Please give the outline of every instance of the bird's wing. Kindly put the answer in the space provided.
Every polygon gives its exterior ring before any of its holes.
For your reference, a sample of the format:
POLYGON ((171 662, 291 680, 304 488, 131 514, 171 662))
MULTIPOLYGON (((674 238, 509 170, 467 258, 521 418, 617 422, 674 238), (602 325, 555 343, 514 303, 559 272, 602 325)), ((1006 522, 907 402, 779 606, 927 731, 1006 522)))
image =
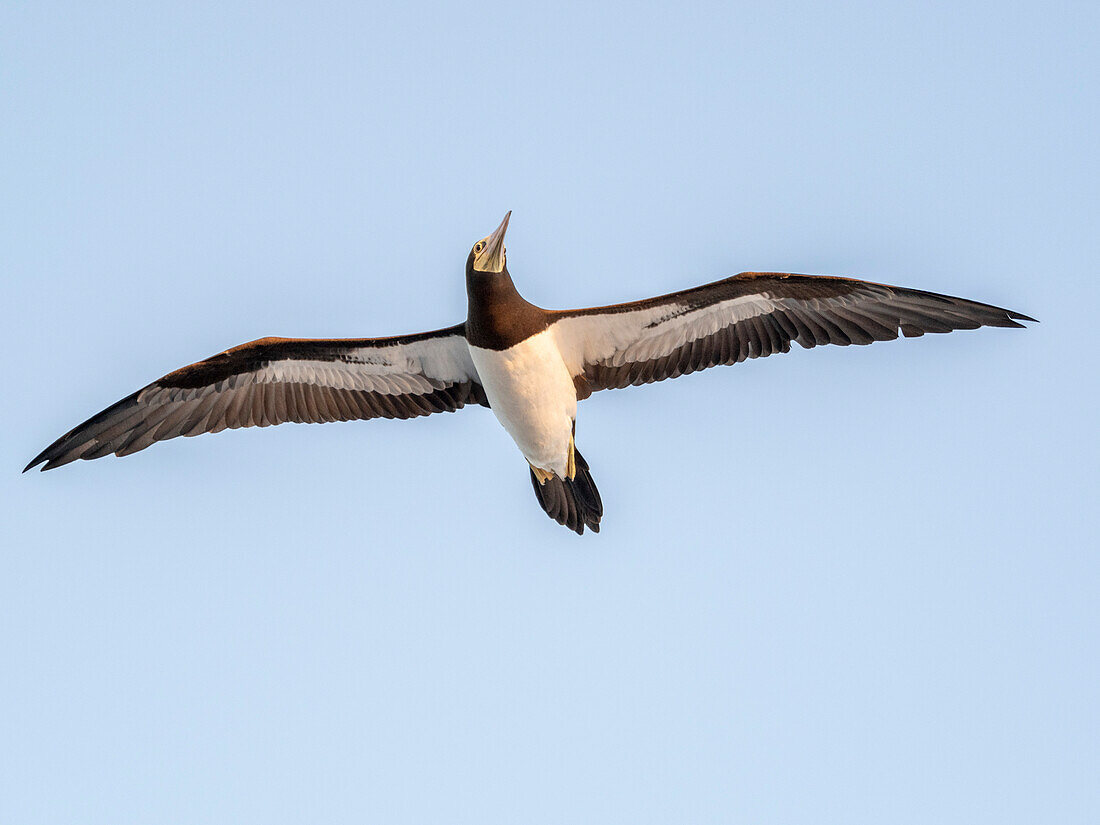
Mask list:
POLYGON ((807 348, 825 344, 852 345, 905 337, 985 326, 1020 327, 1019 321, 1035 320, 1015 312, 955 297, 845 278, 777 273, 744 273, 724 280, 669 295, 624 304, 551 313, 551 329, 573 375, 584 377, 592 390, 619 388, 672 378, 706 368, 789 351, 792 340, 807 348))
POLYGON ((43 463, 46 470, 77 460, 130 454, 167 439, 248 426, 266 426, 288 422, 312 423, 377 418, 406 418, 456 410, 469 403, 487 403, 467 346, 463 324, 438 331, 391 338, 327 340, 264 338, 234 348, 171 373, 104 410, 54 442, 30 462, 26 470, 43 463))

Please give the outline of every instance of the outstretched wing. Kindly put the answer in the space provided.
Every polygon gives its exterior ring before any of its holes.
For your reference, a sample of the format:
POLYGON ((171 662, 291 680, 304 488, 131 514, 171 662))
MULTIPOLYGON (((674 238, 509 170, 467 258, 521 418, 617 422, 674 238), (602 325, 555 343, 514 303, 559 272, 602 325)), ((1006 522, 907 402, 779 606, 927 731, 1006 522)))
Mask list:
POLYGON ((574 376, 583 376, 591 390, 618 388, 664 380, 710 367, 788 351, 793 341, 807 348, 825 344, 850 345, 906 337, 986 326, 1021 327, 1020 321, 1035 320, 1015 312, 955 297, 844 278, 776 273, 744 273, 721 281, 661 297, 617 305, 552 313, 551 328, 574 376))
POLYGON ((65 434, 32 460, 23 472, 45 462, 44 471, 80 459, 95 459, 109 454, 126 455, 167 439, 248 426, 266 426, 288 422, 312 423, 377 418, 406 418, 456 410, 470 403, 487 404, 467 347, 463 324, 432 332, 391 338, 326 340, 264 338, 234 348, 171 373, 117 403, 65 434))

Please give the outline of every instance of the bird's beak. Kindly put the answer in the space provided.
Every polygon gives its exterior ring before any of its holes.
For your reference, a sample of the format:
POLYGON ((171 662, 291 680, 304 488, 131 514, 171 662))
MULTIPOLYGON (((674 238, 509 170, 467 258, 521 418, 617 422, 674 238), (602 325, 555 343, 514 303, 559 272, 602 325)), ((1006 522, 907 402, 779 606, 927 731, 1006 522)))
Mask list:
POLYGON ((511 210, 505 216, 498 228, 487 238, 486 246, 479 258, 479 264, 478 269, 498 273, 503 270, 505 262, 505 255, 504 238, 509 222, 511 210))

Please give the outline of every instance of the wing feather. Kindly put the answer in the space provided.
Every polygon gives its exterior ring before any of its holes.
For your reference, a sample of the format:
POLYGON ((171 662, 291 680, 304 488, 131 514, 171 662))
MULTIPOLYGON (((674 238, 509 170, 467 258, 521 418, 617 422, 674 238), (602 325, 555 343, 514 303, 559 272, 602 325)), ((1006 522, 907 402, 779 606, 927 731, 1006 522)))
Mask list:
POLYGON ((625 304, 552 313, 551 324, 559 346, 573 375, 584 376, 593 390, 625 387, 667 379, 713 366, 789 351, 793 342, 807 348, 823 345, 865 345, 873 342, 984 326, 1021 327, 1020 321, 1035 320, 1017 312, 956 297, 845 278, 774 273, 746 273, 686 291, 625 304))
POLYGON ((249 426, 264 427, 288 422, 313 423, 382 417, 403 419, 459 409, 469 403, 488 403, 467 349, 463 324, 447 329, 396 338, 327 340, 266 338, 254 341, 175 371, 114 404, 55 441, 27 465, 27 470, 41 464, 48 470, 78 459, 95 459, 109 454, 128 455, 163 440, 249 426))

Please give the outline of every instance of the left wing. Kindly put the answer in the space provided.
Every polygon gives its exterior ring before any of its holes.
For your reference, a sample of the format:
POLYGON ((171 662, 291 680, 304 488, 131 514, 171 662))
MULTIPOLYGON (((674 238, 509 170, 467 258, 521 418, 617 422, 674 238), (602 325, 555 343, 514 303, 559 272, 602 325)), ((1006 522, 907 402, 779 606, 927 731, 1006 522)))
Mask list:
POLYGON ((470 403, 487 404, 461 325, 436 331, 392 338, 331 340, 266 338, 250 342, 173 372, 121 400, 58 439, 30 462, 23 472, 45 462, 44 471, 75 460, 135 453, 158 441, 233 428, 279 424, 285 422, 314 423, 383 417, 402 419, 456 410, 470 403))
POLYGON ((1013 311, 950 296, 844 278, 776 273, 744 273, 724 280, 669 295, 623 304, 550 313, 550 327, 574 377, 583 377, 591 390, 618 388, 664 380, 706 368, 789 351, 792 341, 806 348, 827 344, 850 345, 906 337, 986 326, 1017 327, 1033 319, 1013 311))

